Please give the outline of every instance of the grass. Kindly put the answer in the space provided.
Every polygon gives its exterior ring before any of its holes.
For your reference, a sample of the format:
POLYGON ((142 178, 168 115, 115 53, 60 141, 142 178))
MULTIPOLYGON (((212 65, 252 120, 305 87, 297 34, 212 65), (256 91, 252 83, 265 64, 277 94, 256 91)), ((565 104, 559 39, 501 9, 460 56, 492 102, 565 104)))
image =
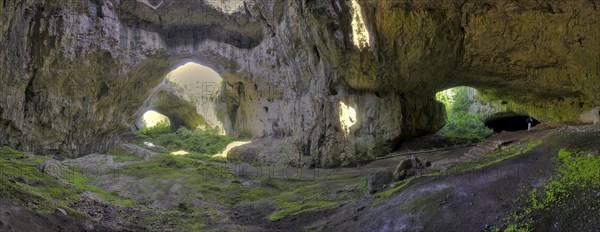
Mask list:
POLYGON ((396 183, 395 182, 395 187, 373 195, 374 201, 370 204, 374 206, 379 204, 383 201, 395 195, 415 180, 422 177, 427 177, 456 174, 480 169, 503 161, 528 152, 543 143, 542 140, 531 140, 511 145, 471 161, 463 162, 455 164, 444 170, 427 174, 420 176, 414 176, 396 183))
MULTIPOLYGON (((58 208, 63 208, 70 214, 78 214, 68 205, 79 200, 82 193, 88 191, 108 202, 118 205, 138 208, 145 216, 136 219, 131 215, 121 215, 135 223, 150 229, 163 230, 197 231, 206 229, 207 225, 228 218, 217 209, 203 210, 190 204, 194 202, 231 207, 241 202, 251 202, 264 199, 271 199, 279 209, 268 216, 268 220, 278 220, 288 216, 335 207, 362 196, 364 188, 356 184, 360 176, 340 176, 318 183, 307 181, 292 181, 268 178, 261 178, 258 186, 247 187, 242 182, 255 180, 238 180, 226 165, 212 162, 209 156, 196 153, 180 156, 160 154, 146 161, 130 163, 109 172, 86 175, 85 170, 74 167, 65 167, 60 173, 63 183, 41 172, 38 168, 39 163, 50 158, 37 156, 32 159, 23 159, 23 153, 9 148, 1 148, 0 153, 1 182, 0 195, 38 212, 45 213, 52 213, 58 208), (110 191, 94 184, 107 181, 115 171, 135 181, 120 182, 116 191, 110 191), (152 204, 157 201, 170 204, 169 208, 156 210, 152 204), (328 194, 338 190, 339 185, 348 186, 350 190, 328 194), (179 190, 173 190, 175 185, 179 186, 179 190)), ((138 160, 139 158, 122 150, 118 149, 108 152, 119 162, 138 160)))
POLYGON ((2 155, 0 159, 0 191, 2 195, 19 204, 39 213, 51 213, 58 208, 62 208, 75 214, 78 214, 67 205, 72 202, 79 200, 82 193, 86 190, 95 194, 105 200, 115 204, 128 206, 133 205, 131 201, 114 195, 105 190, 89 184, 90 179, 84 175, 81 171, 74 168, 64 166, 61 170, 55 170, 65 182, 53 178, 41 172, 38 166, 41 162, 52 159, 45 156, 35 156, 30 159, 21 158, 15 159, 15 157, 22 157, 23 153, 3 146, 0 150, 2 155))
POLYGON ((289 215, 296 215, 301 213, 320 210, 339 206, 344 203, 344 201, 333 197, 326 196, 322 193, 326 191, 321 184, 300 184, 300 185, 283 192, 271 198, 277 203, 279 210, 269 215, 268 219, 272 221, 281 219, 289 215))
POLYGON ((469 113, 469 109, 474 102, 470 97, 469 99, 467 87, 462 86, 449 89, 436 94, 436 99, 445 105, 447 114, 447 120, 446 124, 438 133, 456 142, 464 141, 468 143, 475 143, 483 140, 494 134, 493 130, 485 126, 480 116, 474 115, 469 113))
MULTIPOLYGON (((138 131, 138 134, 148 136, 156 136, 161 134, 165 134, 171 132, 171 129, 170 124, 168 120, 162 120, 155 125, 151 127, 145 128, 141 130, 138 131)), ((145 121, 144 124, 148 124, 145 121)))
POLYGON ((429 174, 426 176, 436 176, 444 174, 452 174, 475 170, 489 166, 526 153, 539 146, 544 142, 539 139, 536 140, 530 140, 507 146, 474 160, 463 162, 458 163, 453 165, 446 169, 441 171, 429 174))
POLYGON ((130 161, 136 161, 141 160, 141 157, 138 156, 134 154, 129 153, 126 151, 122 149, 112 149, 114 150, 110 150, 107 154, 114 156, 113 161, 119 163, 130 161))
POLYGON ((74 186, 79 189, 84 189, 93 193, 97 196, 108 202, 110 202, 116 205, 127 206, 132 206, 134 202, 130 199, 127 199, 96 186, 90 183, 91 179, 80 169, 72 167, 69 167, 67 172, 64 178, 70 183, 74 186))
POLYGON ((214 155, 223 151, 228 144, 237 140, 236 138, 229 136, 221 135, 217 134, 213 131, 206 129, 189 130, 183 127, 174 132, 153 134, 153 135, 148 136, 141 134, 142 140, 151 142, 155 144, 167 148, 169 152, 183 150, 200 154, 214 155))
POLYGON ((54 212, 58 208, 64 209, 70 214, 81 215, 68 206, 70 202, 78 200, 82 190, 75 187, 66 185, 55 179, 41 172, 38 167, 39 163, 51 158, 43 156, 36 156, 30 159, 24 158, 24 153, 7 147, 1 147, 0 152, 0 195, 10 200, 35 212, 46 214, 54 212))
POLYGON ((448 113, 448 119, 446 125, 438 132, 442 135, 449 138, 454 141, 467 141, 471 143, 475 142, 479 142, 489 137, 494 134, 493 130, 486 127, 480 117, 475 115, 472 115, 467 112, 461 111, 456 112, 448 113))
POLYGON ((372 196, 376 199, 376 200, 371 203, 372 206, 375 206, 379 204, 384 200, 389 198, 397 193, 401 190, 408 186, 412 181, 420 177, 418 176, 414 176, 396 183, 395 187, 382 192, 378 193, 372 196))
POLYGON ((547 183, 541 188, 532 189, 527 195, 528 199, 522 208, 514 212, 506 219, 507 223, 505 231, 530 231, 534 228, 540 226, 538 220, 545 218, 549 218, 561 225, 580 226, 590 221, 594 221, 598 219, 597 210, 594 206, 600 205, 600 199, 596 195, 600 190, 600 156, 583 151, 577 151, 561 149, 556 156, 556 166, 557 174, 547 183), (562 212, 558 216, 554 212, 562 212), (586 212, 593 212, 587 215, 586 212), (580 220, 585 223, 580 223, 580 220))

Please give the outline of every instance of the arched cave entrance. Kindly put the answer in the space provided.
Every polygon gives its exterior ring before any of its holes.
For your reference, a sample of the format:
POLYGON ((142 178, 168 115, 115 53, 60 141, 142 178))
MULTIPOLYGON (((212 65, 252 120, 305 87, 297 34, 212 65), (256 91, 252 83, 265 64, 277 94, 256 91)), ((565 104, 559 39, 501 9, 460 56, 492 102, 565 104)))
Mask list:
POLYGON ((168 119, 170 124, 171 130, 175 131, 181 127, 189 129, 204 128, 209 128, 221 134, 225 133, 224 126, 220 119, 219 113, 223 108, 219 102, 222 91, 222 86, 223 80, 218 73, 208 67, 192 62, 188 62, 179 66, 167 74, 163 82, 158 86, 154 90, 150 97, 137 113, 141 114, 136 121, 136 129, 146 128, 143 125, 146 114, 151 115, 156 118, 157 113, 168 119))
POLYGON ((141 124, 138 126, 141 128, 148 128, 157 126, 162 124, 162 125, 166 124, 170 127, 171 123, 168 117, 158 112, 152 110, 148 110, 150 111, 145 112, 142 117, 141 124))
MULTIPOLYGON (((497 133, 504 131, 513 131, 528 130, 528 124, 527 119, 530 117, 527 115, 512 113, 500 113, 502 114, 497 114, 485 120, 484 122, 487 127, 493 129, 497 133)), ((532 117, 532 127, 536 126, 541 122, 532 117)))

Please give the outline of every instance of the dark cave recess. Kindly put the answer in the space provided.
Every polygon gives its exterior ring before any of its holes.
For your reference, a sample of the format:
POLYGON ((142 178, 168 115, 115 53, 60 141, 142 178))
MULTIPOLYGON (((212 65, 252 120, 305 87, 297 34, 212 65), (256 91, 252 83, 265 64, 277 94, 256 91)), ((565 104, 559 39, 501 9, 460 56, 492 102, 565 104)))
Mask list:
MULTIPOLYGON (((513 114, 509 114, 499 115, 488 119, 484 122, 487 127, 493 129, 497 133, 504 131, 513 131, 528 130, 528 120, 529 116, 525 115, 513 114)), ((536 126, 541 122, 532 117, 532 127, 536 126)))

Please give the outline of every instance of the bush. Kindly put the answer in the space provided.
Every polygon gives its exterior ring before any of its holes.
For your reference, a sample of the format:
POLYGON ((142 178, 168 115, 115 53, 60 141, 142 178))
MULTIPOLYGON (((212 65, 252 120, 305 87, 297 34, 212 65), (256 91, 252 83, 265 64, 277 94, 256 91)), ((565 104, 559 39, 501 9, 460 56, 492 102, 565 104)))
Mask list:
POLYGON ((457 87, 446 91, 449 91, 436 94, 437 99, 443 103, 446 107, 448 119, 446 124, 439 132, 440 134, 453 140, 465 140, 468 142, 478 142, 492 135, 493 135, 493 130, 486 127, 479 116, 469 114, 468 111, 473 102, 468 96, 468 87, 457 87))
POLYGON ((170 124, 168 120, 162 120, 152 127, 149 127, 138 131, 138 134, 154 137, 160 134, 163 134, 171 132, 171 129, 170 124))
POLYGON ((443 135, 452 139, 466 140, 474 142, 480 141, 492 135, 493 135, 493 129, 487 128, 478 116, 467 114, 469 113, 462 111, 454 113, 449 113, 448 118, 447 124, 441 129, 439 133, 443 135))
POLYGON ((210 130, 201 129, 191 130, 182 127, 175 132, 158 134, 152 139, 154 143, 167 148, 170 150, 184 150, 189 152, 193 152, 201 154, 216 154, 222 152, 228 144, 236 140, 235 138, 223 135, 219 135, 210 130))

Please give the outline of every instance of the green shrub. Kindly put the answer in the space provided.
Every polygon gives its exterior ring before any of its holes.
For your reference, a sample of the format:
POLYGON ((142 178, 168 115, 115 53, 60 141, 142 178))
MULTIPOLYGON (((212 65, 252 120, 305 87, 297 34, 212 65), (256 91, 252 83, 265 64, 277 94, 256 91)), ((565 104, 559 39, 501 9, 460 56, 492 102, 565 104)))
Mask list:
POLYGON ((468 114, 470 106, 475 102, 470 99, 469 100, 467 87, 457 87, 451 89, 446 92, 439 92, 435 97, 446 106, 447 116, 447 124, 438 132, 442 135, 454 140, 465 140, 468 142, 478 142, 492 135, 493 135, 493 130, 485 126, 482 120, 479 116, 468 114))
POLYGON ((113 149, 115 150, 111 150, 108 152, 107 153, 114 156, 113 161, 119 163, 129 161, 136 161, 141 159, 142 158, 137 156, 137 155, 129 153, 126 151, 122 149, 113 149))
POLYGON ((151 127, 148 127, 144 129, 138 131, 138 134, 154 137, 163 134, 171 132, 171 129, 170 124, 168 120, 162 120, 155 125, 151 127))
MULTIPOLYGON (((512 213, 510 217, 505 220, 509 223, 505 231, 529 231, 532 226, 536 224, 536 219, 545 213, 560 212, 564 214, 574 213, 569 211, 585 210, 587 205, 595 203, 579 199, 577 197, 585 197, 593 199, 597 199, 597 190, 600 189, 600 157, 582 152, 561 149, 556 157, 556 175, 552 177, 550 181, 541 188, 534 188, 528 194, 528 202, 520 209, 512 213)), ((577 211, 575 214, 580 216, 585 214, 577 211)))
POLYGON ((201 129, 191 130, 182 127, 175 132, 158 134, 152 139, 154 143, 174 151, 177 150, 182 150, 202 154, 216 154, 222 152, 228 144, 236 140, 235 138, 228 136, 217 134, 210 130, 201 129))
POLYGON ((452 139, 462 140, 466 140, 474 142, 480 141, 492 135, 493 135, 493 129, 487 128, 478 116, 472 115, 462 111, 457 112, 449 114, 447 124, 441 129, 439 133, 443 135, 452 139))

